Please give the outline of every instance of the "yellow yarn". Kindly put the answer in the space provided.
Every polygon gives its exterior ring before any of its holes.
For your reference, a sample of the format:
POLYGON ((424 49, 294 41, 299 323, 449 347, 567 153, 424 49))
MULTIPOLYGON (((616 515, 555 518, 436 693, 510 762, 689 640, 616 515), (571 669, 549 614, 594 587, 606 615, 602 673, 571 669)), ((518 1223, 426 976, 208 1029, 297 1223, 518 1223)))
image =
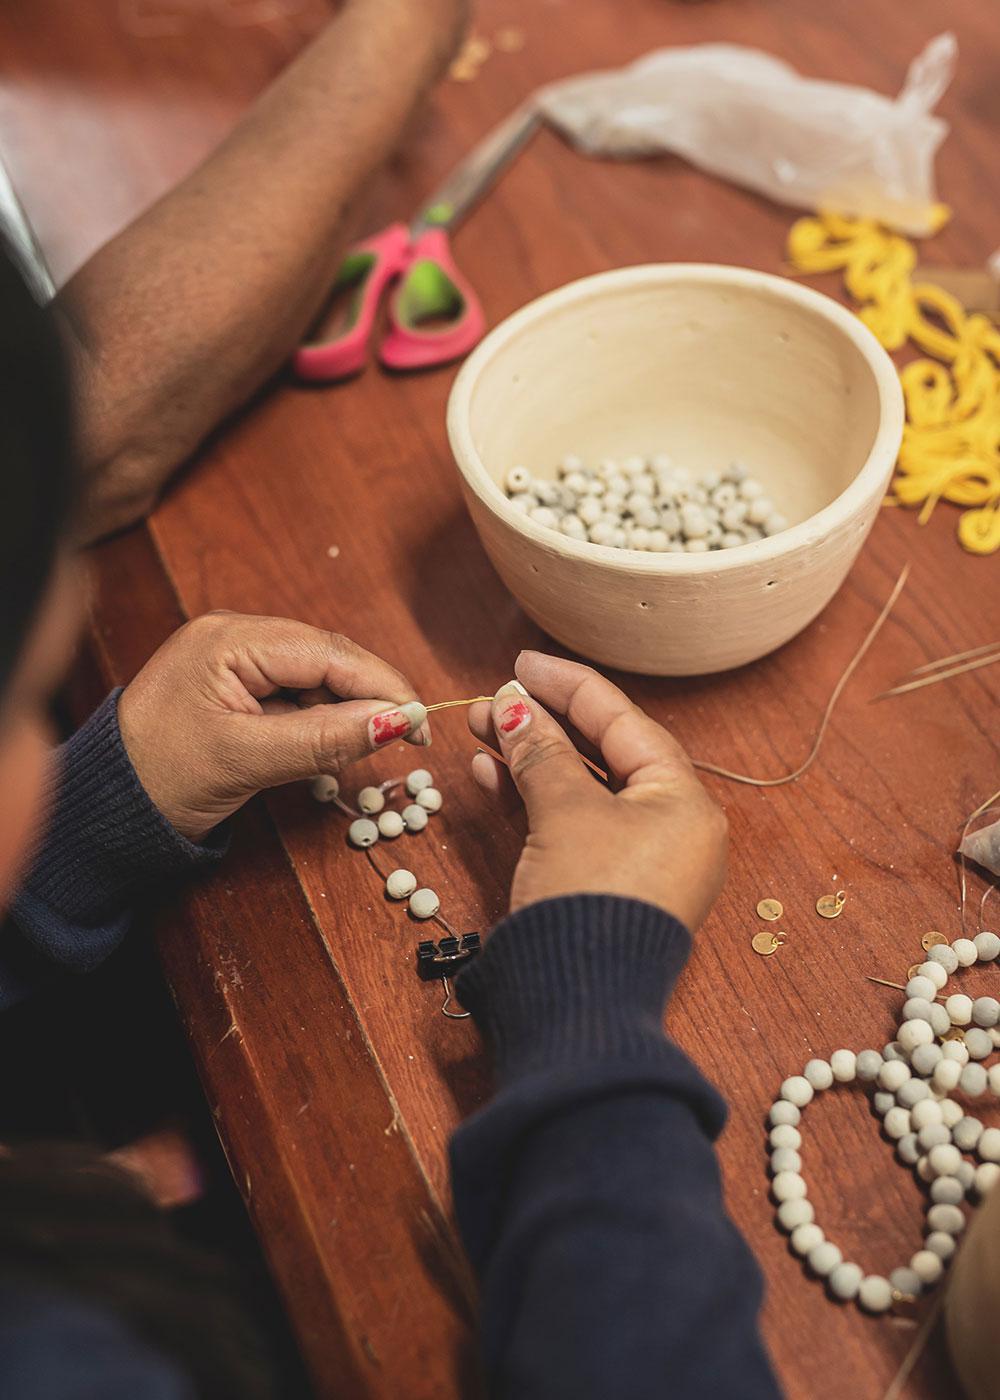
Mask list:
POLYGON ((941 498, 968 508, 958 521, 958 540, 967 551, 986 555, 1000 549, 1000 329, 985 315, 967 313, 953 296, 932 284, 911 281, 917 259, 913 243, 872 221, 823 214, 798 220, 789 233, 788 256, 797 269, 810 273, 843 269, 846 289, 861 305, 859 316, 888 350, 898 350, 909 340, 934 359, 918 359, 899 371, 908 415, 889 501, 910 507, 920 507, 919 523, 926 523, 941 498))

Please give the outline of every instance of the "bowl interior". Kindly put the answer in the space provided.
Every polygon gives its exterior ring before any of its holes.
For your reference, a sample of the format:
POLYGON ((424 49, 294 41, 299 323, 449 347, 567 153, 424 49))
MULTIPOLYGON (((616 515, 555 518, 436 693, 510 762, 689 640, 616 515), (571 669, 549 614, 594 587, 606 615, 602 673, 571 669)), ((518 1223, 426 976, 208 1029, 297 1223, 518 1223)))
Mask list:
POLYGON ((521 463, 540 476, 552 476, 566 453, 578 453, 589 466, 606 457, 663 452, 696 473, 741 460, 793 525, 829 505, 858 474, 872 448, 881 420, 876 378, 860 346, 818 305, 799 302, 781 292, 782 284, 729 270, 665 268, 631 280, 592 279, 535 307, 481 365, 470 396, 470 433, 486 473, 499 485, 510 467, 521 463))

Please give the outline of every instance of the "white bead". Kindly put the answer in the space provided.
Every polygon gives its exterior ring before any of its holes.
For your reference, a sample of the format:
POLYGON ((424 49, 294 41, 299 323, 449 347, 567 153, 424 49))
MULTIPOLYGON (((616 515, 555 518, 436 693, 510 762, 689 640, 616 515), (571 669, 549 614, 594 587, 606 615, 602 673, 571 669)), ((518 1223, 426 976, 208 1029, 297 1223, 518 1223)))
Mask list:
POLYGON ((964 1094, 970 1097, 978 1097, 986 1091, 988 1081, 986 1069, 981 1063, 968 1063, 961 1070, 960 1074, 959 1087, 964 1094))
POLYGON ((377 820, 378 830, 383 837, 391 839, 400 836, 405 828, 404 820, 401 814, 394 810, 388 810, 380 813, 377 820))
POLYGON ((918 1132, 925 1127, 942 1123, 942 1110, 940 1104, 932 1098, 926 1098, 913 1106, 911 1110, 911 1120, 914 1131, 918 1132))
POLYGON ((443 800, 441 792, 432 786, 421 789, 416 796, 416 804, 430 813, 437 813, 441 808, 443 800))
POLYGON ((789 1123, 782 1123, 774 1125, 769 1134, 769 1142, 772 1149, 787 1147, 799 1150, 802 1142, 801 1134, 795 1126, 789 1123))
POLYGON ((937 1145, 931 1148, 928 1154, 931 1167, 936 1175, 940 1177, 953 1175, 961 1162, 961 1155, 957 1147, 950 1142, 937 1145))
POLYGON ((961 1107, 956 1101, 946 1097, 941 1102, 942 1116, 944 1125, 952 1131, 964 1115, 961 1107))
POLYGON ((883 1048, 883 1056, 886 1061, 896 1061, 908 1063, 909 1058, 907 1053, 897 1040, 888 1042, 883 1048))
POLYGON ((366 818, 362 818, 352 822, 348 830, 348 838, 351 844, 359 848, 366 848, 375 844, 379 837, 378 828, 374 822, 366 818))
POLYGON ((415 798, 420 791, 433 785, 433 779, 431 773, 425 769, 417 769, 411 771, 407 776, 405 781, 406 791, 415 798))
POLYGON ((935 1088, 945 1093, 949 1093, 957 1088, 963 1068, 953 1060, 943 1057, 932 1072, 932 1083, 935 1088))
POLYGON ((395 900, 407 899, 417 888, 417 879, 410 871, 403 869, 396 869, 390 873, 386 881, 386 892, 389 897, 395 900))
POLYGON ((976 947, 979 961, 986 962, 995 960, 1000 954, 1000 938, 995 933, 988 931, 981 931, 973 940, 976 947))
POLYGON ((982 1061, 992 1053, 994 1048, 992 1039, 988 1031, 975 1027, 970 1027, 965 1034, 965 1044, 971 1060, 982 1061))
POLYGON ((995 1064, 988 1069, 988 1082, 991 1092, 1000 1098, 1000 1064, 995 1064))
POLYGON ((645 458, 638 454, 634 454, 624 459, 622 463, 622 471, 630 476, 637 476, 645 471, 646 465, 645 458))
POLYGON ((747 477, 740 483, 740 494, 744 500, 749 501, 758 497, 763 494, 763 486, 753 478, 747 477))
POLYGON ((828 1281, 829 1287, 834 1296, 841 1300, 848 1301, 856 1296, 863 1278, 863 1272, 859 1266, 852 1262, 844 1262, 839 1264, 831 1271, 828 1281))
POLYGON ((376 788, 362 788, 357 797, 357 804, 367 816, 374 816, 376 812, 381 812, 385 805, 385 795, 376 788))
POLYGON ((955 1040, 946 1042, 941 1046, 943 1059, 952 1061, 958 1064, 960 1068, 968 1063, 970 1057, 967 1049, 962 1041, 955 1040))
POLYGON ((770 1165, 771 1170, 774 1175, 784 1172, 793 1172, 800 1173, 802 1166, 802 1157, 794 1148, 778 1148, 771 1154, 770 1165))
POLYGON ((808 1257, 808 1264, 813 1271, 821 1277, 829 1275, 831 1271, 841 1263, 843 1257, 840 1249, 828 1241, 824 1240, 810 1251, 808 1257))
POLYGON ((785 1100, 780 1099, 771 1105, 769 1112, 769 1121, 772 1127, 782 1125, 790 1125, 796 1128, 801 1118, 801 1111, 793 1104, 785 1100))
POLYGON ((773 502, 767 497, 762 495, 752 500, 748 508, 747 518, 752 524, 763 525, 774 512, 773 502))
POLYGON ((554 529, 559 526, 559 516, 556 510, 549 506, 540 505, 528 511, 529 517, 541 526, 554 529))
POLYGON ((807 1187, 804 1179, 798 1172, 781 1172, 776 1175, 772 1182, 772 1190, 774 1197, 779 1203, 797 1199, 804 1199, 807 1194, 807 1187))
POLYGON ((916 1073, 926 1077, 931 1075, 935 1067, 942 1057, 942 1053, 940 1047, 934 1044, 921 1046, 913 1053, 911 1064, 916 1073))
POLYGON ((963 1116, 952 1130, 953 1141, 960 1150, 966 1152, 974 1150, 983 1132, 983 1126, 978 1119, 970 1116, 963 1116))
POLYGON ((681 511, 681 525, 683 533, 689 540, 703 537, 708 527, 708 520, 700 506, 692 505, 684 505, 681 511))
POLYGON ((940 1176, 931 1183, 930 1194, 933 1203, 938 1204, 960 1205, 965 1196, 965 1189, 956 1176, 948 1174, 940 1176))
POLYGON ((946 998, 945 1007, 952 1024, 963 1026, 970 1023, 972 1016, 972 1000, 966 994, 956 994, 946 998))
POLYGON ((402 817, 407 831, 413 833, 423 830, 427 825, 429 819, 426 810, 416 803, 408 804, 403 810, 402 817))
POLYGON ((531 473, 522 464, 509 469, 504 480, 505 489, 510 493, 527 491, 532 483, 531 473))
POLYGON ((922 1284, 918 1275, 910 1268, 902 1266, 893 1270, 889 1276, 890 1288, 903 1295, 914 1297, 918 1296, 922 1289, 922 1284))
POLYGON ((961 1184, 966 1193, 970 1192, 974 1187, 975 1173, 976 1169, 973 1164, 963 1159, 958 1170, 955 1175, 961 1184))
POLYGON ((429 918, 436 914, 440 907, 440 901, 436 892, 428 888, 417 889, 410 897, 408 906, 411 914, 416 918, 422 920, 429 918))
POLYGON ((805 1107, 812 1099, 815 1091, 804 1076, 791 1076, 782 1083, 780 1090, 780 1097, 793 1103, 800 1108, 805 1107))
POLYGON ((587 528, 582 520, 574 513, 567 513, 562 518, 559 525, 560 532, 567 537, 580 541, 587 539, 587 528))
POLYGON ((953 1205, 937 1204, 930 1207, 927 1212, 927 1222, 931 1230, 957 1235, 965 1228, 965 1218, 959 1207, 953 1205))
POLYGON ((740 530, 746 519, 746 506, 743 501, 721 506, 718 502, 714 502, 720 509, 720 521, 726 531, 739 534, 740 530))
POLYGON ((948 979, 948 974, 938 961, 928 961, 918 966, 918 975, 925 977, 933 982, 938 991, 942 990, 948 979))
POLYGON ((856 1077, 866 1083, 876 1079, 883 1063, 883 1059, 880 1053, 870 1049, 859 1052, 856 1059, 856 1077))
POLYGON ((909 1065, 900 1060, 890 1060, 883 1063, 878 1075, 878 1084, 883 1088, 890 1091, 895 1091, 912 1076, 909 1065))
POLYGON ((914 1254, 910 1261, 910 1267, 925 1286, 934 1284, 941 1276, 944 1267, 941 1257, 935 1252, 925 1249, 914 1254))
POLYGON ((904 1108, 911 1109, 918 1103, 930 1099, 931 1095, 930 1087, 923 1079, 912 1078, 901 1086, 896 1095, 897 1102, 904 1108))
POLYGON ((803 1076, 815 1091, 822 1091, 827 1089, 832 1085, 834 1077, 830 1063, 824 1060, 815 1058, 807 1062, 804 1068, 803 1076))
POLYGON ((941 944, 932 948, 928 954, 928 961, 940 964, 949 976, 955 972, 959 964, 957 956, 949 944, 941 944))
POLYGON ((722 534, 721 544, 722 548, 728 549, 742 546, 745 542, 741 534, 736 532, 727 530, 722 534))
POLYGON ((950 1028, 951 1022, 947 1011, 944 1005, 935 1001, 931 1006, 930 1025, 935 1035, 942 1038, 950 1028))
POLYGON ((532 494, 526 493, 519 493, 509 497, 509 504, 517 513, 526 515, 536 504, 535 498, 532 494))
POLYGON ((928 978, 916 974, 906 983, 905 994, 907 999, 918 999, 925 1000, 929 1003, 933 1002, 937 989, 934 983, 928 978))
POLYGON ((873 1096, 872 1101, 875 1112, 881 1117, 884 1117, 890 1109, 896 1105, 896 1094, 886 1091, 877 1091, 873 1096))
POLYGON ((959 966, 966 967, 974 965, 978 959, 978 951, 974 941, 967 938, 958 938, 950 945, 957 958, 959 966))
POLYGON ((934 1032, 929 1022, 922 1020, 911 1020, 903 1022, 898 1031, 898 1042, 907 1053, 912 1054, 919 1046, 932 1043, 934 1039, 934 1032))
POLYGON ((925 1250, 929 1251, 943 1261, 948 1259, 954 1254, 956 1247, 955 1237, 942 1231, 936 1231, 928 1234, 925 1240, 925 1250))
POLYGON ((855 1079, 857 1070, 857 1059, 854 1053, 846 1049, 838 1049, 830 1056, 830 1065, 833 1077, 838 1083, 846 1083, 851 1082, 855 1079))
POLYGON ((778 1207, 776 1214, 780 1228, 789 1233, 801 1224, 814 1222, 815 1212, 812 1203, 802 1196, 781 1203, 778 1207))
POLYGON ((601 517, 605 508, 597 497, 591 496, 585 498, 577 505, 576 516, 587 526, 594 526, 601 517))
POLYGON ((765 534, 769 537, 782 532, 788 527, 788 518, 780 512, 774 511, 765 519, 763 527, 765 534))
POLYGON ((903 1162, 910 1166, 915 1165, 919 1158, 920 1154, 916 1133, 910 1132, 898 1141, 896 1148, 897 1154, 903 1162))
POLYGON ((990 996, 983 996, 974 1001, 972 1007, 972 1019, 977 1026, 989 1029, 997 1025, 1000 1020, 1000 1001, 990 996))
POLYGON ((707 540, 703 538, 698 537, 686 539, 685 547, 685 551, 692 553, 708 552, 709 548, 707 540))
POLYGON ((942 1121, 925 1125, 917 1131, 918 1142, 923 1152, 928 1153, 936 1146, 951 1143, 951 1132, 942 1121))
POLYGON ((1000 1166, 992 1162, 984 1163, 975 1169, 974 1188, 981 1197, 988 1195, 994 1188, 1000 1177, 1000 1166))
POLYGON ((990 1127, 984 1130, 978 1140, 976 1151, 981 1160, 988 1162, 1000 1162, 1000 1129, 990 1127))
POLYGON ((332 802, 339 794, 340 788, 338 779, 332 775, 321 774, 316 776, 311 782, 311 792, 315 800, 324 803, 332 802))
POLYGON ((911 1131, 910 1114, 904 1107, 895 1106, 890 1108, 884 1117, 883 1126, 887 1136, 893 1139, 899 1139, 907 1135, 911 1131))
POLYGON ((795 1253, 803 1257, 809 1254, 815 1247, 823 1242, 824 1234, 821 1228, 814 1223, 808 1222, 795 1227, 791 1233, 790 1243, 795 1253))
POLYGON ((910 998, 905 1001, 902 1012, 903 1021, 915 1019, 930 1022, 932 1002, 924 998, 910 998))
POLYGON ((868 1311, 877 1313, 886 1311, 892 1303, 892 1286, 886 1278, 875 1275, 870 1275, 863 1278, 858 1291, 859 1303, 868 1311))

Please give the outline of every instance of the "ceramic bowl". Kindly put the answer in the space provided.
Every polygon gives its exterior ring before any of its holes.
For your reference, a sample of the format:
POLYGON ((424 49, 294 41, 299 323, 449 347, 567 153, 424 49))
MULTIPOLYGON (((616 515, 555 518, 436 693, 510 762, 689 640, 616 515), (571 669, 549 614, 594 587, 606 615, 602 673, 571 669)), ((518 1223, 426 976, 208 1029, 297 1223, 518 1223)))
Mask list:
POLYGON ((859 319, 833 300, 790 280, 728 266, 669 264, 625 268, 574 282, 531 303, 494 329, 465 363, 455 381, 448 406, 448 430, 466 501, 485 549, 504 582, 530 617, 565 647, 606 666, 657 675, 709 674, 751 662, 786 642, 813 620, 839 588, 872 525, 900 446, 904 414, 899 378, 889 357, 859 319), (522 463, 536 475, 554 478, 562 457, 578 453, 586 463, 664 451, 695 474, 742 460, 791 524, 781 534, 732 549, 699 554, 658 554, 580 543, 538 524, 511 506, 501 485, 509 468, 522 463))

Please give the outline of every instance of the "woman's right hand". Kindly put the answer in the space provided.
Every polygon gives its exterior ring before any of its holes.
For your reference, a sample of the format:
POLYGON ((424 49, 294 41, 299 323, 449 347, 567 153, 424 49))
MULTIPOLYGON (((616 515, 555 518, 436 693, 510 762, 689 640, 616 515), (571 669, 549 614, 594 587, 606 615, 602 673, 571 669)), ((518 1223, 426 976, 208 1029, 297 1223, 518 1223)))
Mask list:
POLYGON ((509 773, 482 752, 472 760, 476 782, 499 797, 510 796, 511 777, 526 811, 529 832, 512 881, 511 912, 539 900, 579 893, 613 894, 644 900, 675 916, 694 932, 706 916, 725 879, 728 824, 720 806, 708 795, 681 746, 609 681, 587 666, 528 650, 519 656, 514 670, 523 691, 513 683, 501 688, 491 705, 474 706, 469 718, 474 734, 498 745, 509 765, 509 773), (608 789, 588 771, 563 729, 543 706, 564 717, 601 752, 615 787, 608 789))

